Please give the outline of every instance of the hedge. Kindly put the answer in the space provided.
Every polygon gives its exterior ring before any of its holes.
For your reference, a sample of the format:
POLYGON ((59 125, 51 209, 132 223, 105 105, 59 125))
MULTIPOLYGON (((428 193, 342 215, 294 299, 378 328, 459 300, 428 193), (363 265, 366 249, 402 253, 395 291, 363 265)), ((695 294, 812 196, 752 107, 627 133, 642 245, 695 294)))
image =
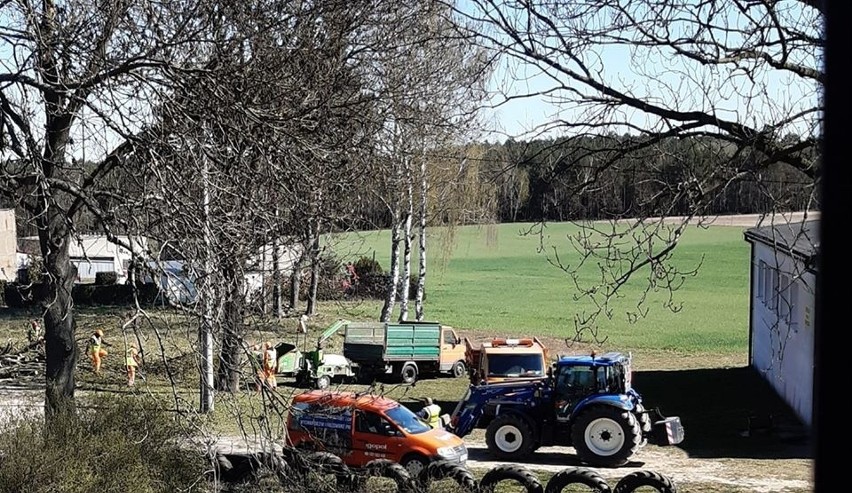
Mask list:
MULTIPOLYGON (((72 301, 79 306, 92 306, 105 305, 120 306, 133 304, 133 287, 128 284, 102 285, 92 284, 76 284, 72 289, 72 301)), ((2 291, 8 307, 13 308, 23 308, 35 306, 46 299, 44 285, 40 284, 28 285, 8 282, 2 291)), ((159 291, 158 285, 154 283, 139 283, 137 289, 140 303, 147 304, 153 303, 159 291)))

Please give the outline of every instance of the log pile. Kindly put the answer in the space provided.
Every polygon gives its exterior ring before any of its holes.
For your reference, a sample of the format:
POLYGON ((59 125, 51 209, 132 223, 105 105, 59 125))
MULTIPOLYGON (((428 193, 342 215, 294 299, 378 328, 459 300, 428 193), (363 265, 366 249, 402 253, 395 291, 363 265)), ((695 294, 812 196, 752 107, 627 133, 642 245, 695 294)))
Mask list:
POLYGON ((0 380, 8 379, 19 380, 33 378, 37 378, 44 374, 45 363, 44 345, 43 341, 35 341, 20 349, 16 349, 10 340, 4 345, 0 346, 0 380))

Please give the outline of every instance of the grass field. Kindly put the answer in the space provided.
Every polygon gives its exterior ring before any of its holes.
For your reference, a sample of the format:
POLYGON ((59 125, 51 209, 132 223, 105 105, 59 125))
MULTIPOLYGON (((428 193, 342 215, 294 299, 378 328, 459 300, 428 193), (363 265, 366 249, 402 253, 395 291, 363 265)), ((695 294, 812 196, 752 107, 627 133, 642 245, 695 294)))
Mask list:
MULTIPOLYGON (((459 228, 450 234, 445 230, 431 230, 425 317, 468 331, 503 335, 527 336, 532 335, 569 338, 574 334, 574 316, 594 309, 589 300, 573 298, 577 291, 569 275, 550 263, 556 251, 564 264, 575 265, 579 260, 566 239, 577 231, 577 227, 565 223, 549 224, 543 236, 521 234, 530 225, 516 224, 459 228)), ((674 263, 686 271, 702 265, 696 276, 684 278, 682 287, 673 295, 677 313, 663 305, 669 293, 661 291, 651 293, 646 304, 647 316, 631 323, 627 312, 635 313, 648 273, 643 272, 627 285, 612 308, 611 318, 599 317, 599 335, 608 339, 608 345, 634 351, 646 349, 686 352, 741 352, 747 350, 749 263, 749 245, 743 240, 743 228, 718 226, 706 229, 694 227, 688 229, 674 255, 674 263)), ((335 238, 331 245, 348 258, 373 257, 388 266, 389 234, 384 231, 335 238)), ((379 315, 379 303, 351 307, 351 314, 373 318, 379 315)), ((589 288, 595 280, 596 266, 589 266, 583 271, 582 282, 589 288)), ((350 316, 345 307, 339 307, 343 315, 350 316)))

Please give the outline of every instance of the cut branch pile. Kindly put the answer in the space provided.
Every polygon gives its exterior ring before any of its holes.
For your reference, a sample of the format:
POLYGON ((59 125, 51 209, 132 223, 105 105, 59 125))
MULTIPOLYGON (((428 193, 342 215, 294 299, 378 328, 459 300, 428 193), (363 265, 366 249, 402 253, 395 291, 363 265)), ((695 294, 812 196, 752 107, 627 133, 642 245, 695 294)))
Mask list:
POLYGON ((0 380, 9 379, 19 380, 42 375, 44 370, 45 364, 44 343, 40 341, 33 342, 19 350, 15 349, 11 341, 9 341, 4 346, 0 346, 0 380))

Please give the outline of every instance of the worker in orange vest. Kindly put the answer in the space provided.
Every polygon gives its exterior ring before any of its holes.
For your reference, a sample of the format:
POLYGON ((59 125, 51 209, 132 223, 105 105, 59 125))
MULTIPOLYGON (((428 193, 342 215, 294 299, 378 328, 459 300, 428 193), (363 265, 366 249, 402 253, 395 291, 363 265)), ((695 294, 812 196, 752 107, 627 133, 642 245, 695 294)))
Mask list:
POLYGON ((89 340, 88 346, 88 352, 92 364, 93 370, 96 375, 100 375, 103 358, 107 356, 107 352, 104 348, 104 346, 111 347, 111 345, 103 340, 104 334, 101 329, 96 329, 93 333, 89 340))
POLYGON ((276 370, 277 368, 277 353, 271 341, 266 341, 261 348, 261 367, 259 373, 258 391, 261 390, 262 385, 266 385, 271 389, 277 388, 276 370))

